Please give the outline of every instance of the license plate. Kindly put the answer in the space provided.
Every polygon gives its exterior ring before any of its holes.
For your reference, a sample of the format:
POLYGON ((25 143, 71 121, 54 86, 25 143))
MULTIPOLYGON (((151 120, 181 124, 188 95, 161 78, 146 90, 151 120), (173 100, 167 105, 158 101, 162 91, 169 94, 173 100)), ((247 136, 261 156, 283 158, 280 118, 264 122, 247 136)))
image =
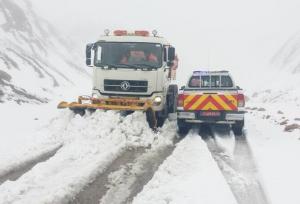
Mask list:
POLYGON ((221 115, 221 113, 219 112, 211 111, 207 111, 205 112, 201 112, 200 114, 201 116, 210 117, 217 117, 221 115))
POLYGON ((195 113, 191 112, 178 112, 178 117, 180 118, 195 119, 195 113))

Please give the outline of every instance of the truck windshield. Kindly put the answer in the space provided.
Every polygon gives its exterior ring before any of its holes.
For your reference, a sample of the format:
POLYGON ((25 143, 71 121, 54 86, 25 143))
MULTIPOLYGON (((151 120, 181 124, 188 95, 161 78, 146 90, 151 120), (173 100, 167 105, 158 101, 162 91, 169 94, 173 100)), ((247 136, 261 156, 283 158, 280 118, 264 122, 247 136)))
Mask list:
POLYGON ((221 75, 223 76, 217 75, 204 75, 198 76, 192 76, 190 79, 189 83, 189 87, 194 88, 232 88, 233 86, 233 82, 230 76, 226 75, 221 75))
POLYGON ((100 67, 106 66, 116 68, 158 68, 162 66, 162 45, 155 43, 131 42, 102 42, 97 44, 95 48, 95 66, 100 67))

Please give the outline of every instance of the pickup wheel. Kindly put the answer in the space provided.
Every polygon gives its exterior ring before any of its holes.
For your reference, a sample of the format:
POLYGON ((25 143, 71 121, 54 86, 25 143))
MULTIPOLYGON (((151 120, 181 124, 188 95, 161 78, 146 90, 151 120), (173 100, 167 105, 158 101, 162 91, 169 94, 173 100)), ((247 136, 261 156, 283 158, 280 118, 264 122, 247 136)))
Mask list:
POLYGON ((179 134, 181 138, 182 137, 186 136, 189 131, 191 127, 191 125, 190 124, 185 122, 184 120, 180 119, 178 119, 177 121, 178 131, 179 134))
POLYGON ((241 136, 243 135, 244 121, 244 120, 240 121, 236 121, 236 123, 232 125, 232 129, 235 135, 237 136, 241 136))
POLYGON ((167 98, 167 107, 168 113, 175 113, 177 110, 177 105, 178 93, 178 89, 177 85, 170 85, 168 89, 167 98))

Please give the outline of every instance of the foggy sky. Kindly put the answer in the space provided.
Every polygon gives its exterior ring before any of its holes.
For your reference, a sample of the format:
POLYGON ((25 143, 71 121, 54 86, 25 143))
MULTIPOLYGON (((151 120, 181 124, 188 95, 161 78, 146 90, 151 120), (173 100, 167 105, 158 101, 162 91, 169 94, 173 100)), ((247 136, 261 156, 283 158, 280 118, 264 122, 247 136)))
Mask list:
POLYGON ((254 72, 260 72, 266 68, 270 59, 291 35, 300 30, 300 0, 253 0, 249 1, 233 0, 188 0, 184 1, 170 0, 112 0, 108 1, 98 0, 30 0, 40 15, 56 26, 63 34, 72 38, 83 47, 87 42, 94 42, 104 29, 144 29, 149 30, 156 29, 172 43, 176 46, 181 62, 178 77, 182 84, 193 69, 227 69, 240 76, 238 81, 242 83, 243 79, 249 79, 249 75, 255 76, 254 72))

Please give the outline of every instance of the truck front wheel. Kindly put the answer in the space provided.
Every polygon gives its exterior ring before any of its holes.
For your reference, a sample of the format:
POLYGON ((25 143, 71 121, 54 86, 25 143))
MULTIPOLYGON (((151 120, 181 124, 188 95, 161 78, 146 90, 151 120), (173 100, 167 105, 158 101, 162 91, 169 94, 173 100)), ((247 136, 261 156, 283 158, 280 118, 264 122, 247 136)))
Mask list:
POLYGON ((157 120, 156 116, 155 111, 152 111, 154 110, 150 108, 146 110, 146 119, 150 128, 153 129, 155 129, 157 126, 157 120))
POLYGON ((167 105, 168 113, 175 113, 177 108, 178 89, 177 85, 173 85, 173 84, 169 86, 167 96, 167 105))

